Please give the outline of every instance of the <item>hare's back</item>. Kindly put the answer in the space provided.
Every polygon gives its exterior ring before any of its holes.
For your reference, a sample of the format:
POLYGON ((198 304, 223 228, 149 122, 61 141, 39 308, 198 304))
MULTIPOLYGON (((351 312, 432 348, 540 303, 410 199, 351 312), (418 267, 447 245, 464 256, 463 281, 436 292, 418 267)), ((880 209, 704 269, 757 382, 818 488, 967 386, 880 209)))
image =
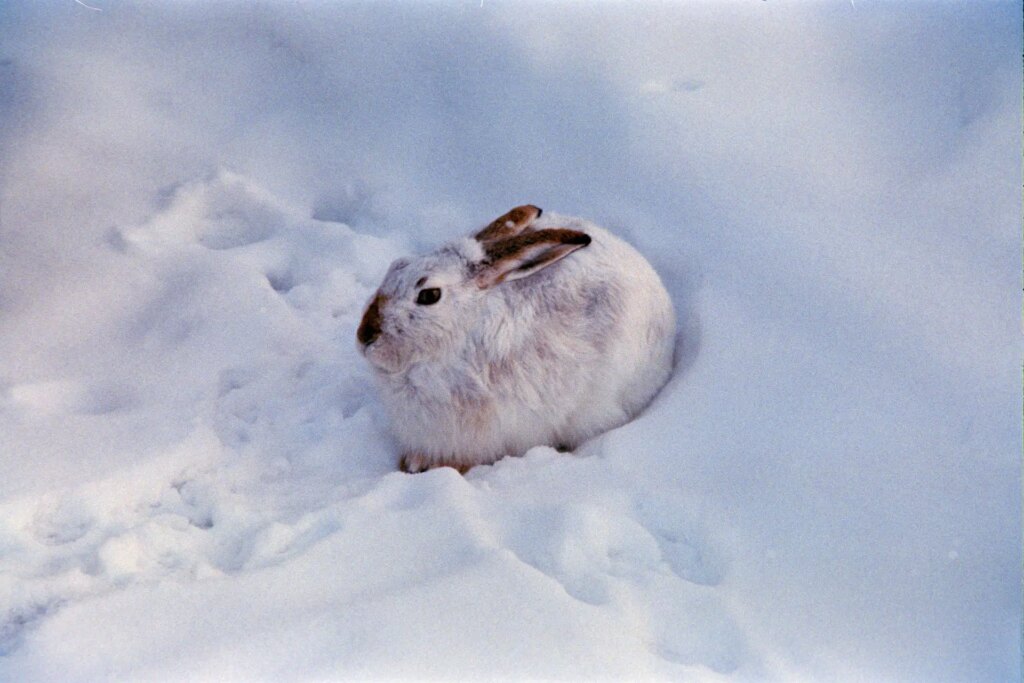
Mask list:
POLYGON ((585 231, 593 242, 559 264, 560 268, 552 268, 550 289, 571 304, 554 315, 578 320, 572 328, 586 340, 595 353, 579 356, 577 366, 580 403, 572 419, 584 432, 594 433, 625 422, 646 406, 667 380, 672 368, 676 321, 672 302, 659 276, 644 256, 631 245, 611 232, 585 221, 551 216, 570 229, 585 231))

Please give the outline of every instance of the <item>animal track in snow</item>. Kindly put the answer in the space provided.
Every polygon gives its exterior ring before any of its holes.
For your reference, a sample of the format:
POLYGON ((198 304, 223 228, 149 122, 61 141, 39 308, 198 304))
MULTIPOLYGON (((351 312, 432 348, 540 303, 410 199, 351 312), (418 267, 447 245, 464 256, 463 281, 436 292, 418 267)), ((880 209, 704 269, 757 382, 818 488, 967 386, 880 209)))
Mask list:
POLYGON ((32 523, 31 530, 38 543, 49 546, 59 546, 73 543, 83 538, 91 530, 95 523, 94 518, 83 506, 72 499, 60 501, 56 506, 50 509, 40 509, 32 523))
POLYGON ((720 552, 708 541, 709 535, 695 519, 692 512, 678 509, 678 502, 672 503, 652 497, 639 500, 636 509, 637 520, 646 527, 657 542, 663 558, 673 572, 682 579, 699 585, 714 586, 720 584, 725 574, 725 564, 720 552))
POLYGON ((244 246, 268 239, 286 220, 283 211, 274 204, 270 198, 243 178, 229 173, 221 173, 213 182, 199 187, 199 198, 204 204, 205 221, 199 226, 198 243, 213 249, 230 249, 244 246))

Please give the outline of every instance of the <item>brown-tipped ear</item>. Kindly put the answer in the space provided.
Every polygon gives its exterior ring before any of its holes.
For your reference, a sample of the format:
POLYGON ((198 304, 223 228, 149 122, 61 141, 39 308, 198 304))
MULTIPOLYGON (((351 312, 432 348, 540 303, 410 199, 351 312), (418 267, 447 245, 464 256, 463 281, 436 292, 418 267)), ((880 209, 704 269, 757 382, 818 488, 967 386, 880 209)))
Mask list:
POLYGON ((525 233, 503 240, 484 244, 486 258, 480 270, 474 278, 479 288, 487 288, 505 281, 518 279, 531 275, 569 255, 573 252, 590 244, 592 238, 585 233, 568 229, 554 228, 525 233))
POLYGON ((475 235, 476 239, 482 243, 512 237, 521 233, 529 227, 542 213, 542 209, 532 205, 523 205, 513 209, 496 219, 486 227, 475 235))

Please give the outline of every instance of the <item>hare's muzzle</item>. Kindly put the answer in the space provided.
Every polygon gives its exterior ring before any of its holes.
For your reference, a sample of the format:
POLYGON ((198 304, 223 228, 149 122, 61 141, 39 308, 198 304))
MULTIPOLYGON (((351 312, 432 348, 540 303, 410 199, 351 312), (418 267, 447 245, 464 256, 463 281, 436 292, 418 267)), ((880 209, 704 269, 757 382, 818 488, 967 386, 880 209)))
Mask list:
POLYGON ((369 345, 379 337, 381 333, 381 308, 387 299, 382 295, 378 294, 370 304, 365 312, 363 316, 357 332, 357 338, 360 343, 365 346, 369 345))

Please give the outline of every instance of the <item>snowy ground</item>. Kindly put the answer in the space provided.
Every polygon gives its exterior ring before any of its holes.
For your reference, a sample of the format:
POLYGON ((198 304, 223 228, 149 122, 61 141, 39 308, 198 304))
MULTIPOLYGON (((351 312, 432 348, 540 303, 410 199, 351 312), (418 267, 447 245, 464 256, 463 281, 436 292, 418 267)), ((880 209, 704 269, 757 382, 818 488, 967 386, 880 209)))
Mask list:
POLYGON ((574 678, 578 679, 1012 681, 1020 678, 1020 252, 1021 6, 1016 3, 742 2, 683 5, 162 3, 54 0, 0 6, 0 681, 574 678), (624 234, 656 264, 682 313, 680 364, 670 384, 643 416, 566 456, 545 447, 460 476, 450 469, 405 476, 353 338, 361 307, 393 257, 431 247, 524 202, 593 219, 624 234))

